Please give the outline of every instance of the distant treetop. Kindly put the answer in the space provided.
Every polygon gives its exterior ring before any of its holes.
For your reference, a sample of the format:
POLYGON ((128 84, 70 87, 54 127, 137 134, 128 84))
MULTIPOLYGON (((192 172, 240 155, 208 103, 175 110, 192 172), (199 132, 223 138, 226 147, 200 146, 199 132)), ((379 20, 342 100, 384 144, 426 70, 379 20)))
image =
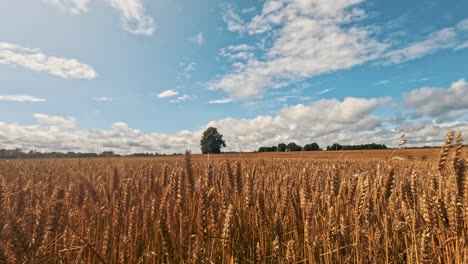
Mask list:
POLYGON ((217 128, 213 127, 208 127, 204 132, 202 138, 200 142, 202 154, 216 154, 221 153, 221 148, 226 146, 225 141, 221 138, 223 138, 223 135, 218 132, 217 128))

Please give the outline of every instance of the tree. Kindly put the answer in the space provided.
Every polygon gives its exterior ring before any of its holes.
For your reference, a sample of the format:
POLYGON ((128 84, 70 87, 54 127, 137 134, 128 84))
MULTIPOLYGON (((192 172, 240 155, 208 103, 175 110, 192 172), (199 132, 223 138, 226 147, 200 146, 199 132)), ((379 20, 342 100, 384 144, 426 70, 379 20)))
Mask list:
POLYGON ((210 127, 204 131, 200 144, 201 144, 201 149, 203 154, 214 154, 221 153, 221 147, 226 147, 225 141, 222 139, 223 135, 218 132, 217 128, 213 127, 210 127))
POLYGON ((279 145, 278 143, 277 151, 280 152, 285 152, 287 149, 287 145, 284 143, 280 143, 279 145))
POLYGON ((287 147, 288 151, 292 152, 293 151, 301 151, 302 149, 302 147, 293 142, 292 142, 288 144, 287 147))
POLYGON ((339 145, 341 144, 335 143, 331 146, 327 146, 327 150, 335 151, 340 150, 344 149, 343 148, 343 146, 339 145))
POLYGON ((277 152, 277 146, 274 146, 270 147, 260 147, 258 151, 259 152, 277 152))
POLYGON ((304 151, 319 151, 320 149, 319 145, 317 143, 314 143, 310 144, 306 144, 303 148, 304 151))

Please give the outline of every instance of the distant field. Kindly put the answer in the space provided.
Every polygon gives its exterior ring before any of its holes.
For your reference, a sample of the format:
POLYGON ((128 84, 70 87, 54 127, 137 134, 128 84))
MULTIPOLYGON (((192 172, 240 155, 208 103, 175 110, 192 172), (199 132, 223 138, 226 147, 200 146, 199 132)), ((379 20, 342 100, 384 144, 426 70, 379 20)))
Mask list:
MULTIPOLYGON (((440 148, 426 148, 422 149, 397 149, 393 150, 389 149, 385 150, 358 150, 336 151, 323 151, 291 152, 248 153, 236 154, 224 154, 210 155, 210 159, 254 158, 252 159, 261 158, 288 159, 295 159, 299 158, 304 159, 376 159, 388 159, 391 157, 398 157, 411 160, 433 160, 437 159, 440 152, 440 148)), ((196 154, 191 156, 195 159, 208 159, 208 155, 196 154)), ((468 148, 467 147, 463 148, 464 153, 468 153, 468 148)))

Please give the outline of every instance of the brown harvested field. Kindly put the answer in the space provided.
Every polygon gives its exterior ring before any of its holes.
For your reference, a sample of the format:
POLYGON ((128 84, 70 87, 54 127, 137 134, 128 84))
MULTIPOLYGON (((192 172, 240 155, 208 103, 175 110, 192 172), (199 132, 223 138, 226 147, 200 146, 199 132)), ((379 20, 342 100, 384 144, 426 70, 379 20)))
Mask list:
MULTIPOLYGON (((295 159, 299 158, 304 159, 377 159, 386 160, 392 157, 397 157, 410 160, 436 160, 440 153, 440 148, 421 148, 417 149, 403 149, 371 150, 359 150, 337 151, 324 151, 288 152, 261 153, 223 154, 209 155, 195 154, 191 157, 196 160, 201 159, 235 159, 239 158, 254 159, 261 159, 265 158, 272 159, 295 159)), ((464 147, 463 152, 468 154, 468 147, 464 147)))
POLYGON ((398 150, 393 155, 401 158, 412 154, 416 159, 388 159, 392 151, 366 151, 297 153, 209 155, 192 155, 151 158, 126 158, 19 160, 0 160, 0 263, 358 263, 468 263, 468 188, 467 151, 461 148, 461 135, 452 146, 453 134, 448 142, 442 149, 398 150), (419 160, 425 155, 429 158, 424 161, 419 160))

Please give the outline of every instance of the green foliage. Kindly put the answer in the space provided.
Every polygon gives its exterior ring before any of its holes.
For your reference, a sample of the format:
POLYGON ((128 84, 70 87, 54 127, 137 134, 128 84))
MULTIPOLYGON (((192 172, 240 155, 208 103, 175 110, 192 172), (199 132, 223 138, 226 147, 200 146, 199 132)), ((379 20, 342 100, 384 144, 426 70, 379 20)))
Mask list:
POLYGON ((287 151, 287 145, 283 143, 282 143, 278 144, 278 146, 277 151, 279 152, 283 152, 287 151))
POLYGON ((304 151, 319 151, 321 150, 318 144, 317 143, 314 143, 310 144, 306 144, 303 148, 304 151))
POLYGON ((301 151, 302 149, 302 147, 293 142, 289 143, 287 146, 287 150, 290 152, 297 151, 301 151))
POLYGON ((343 146, 337 143, 336 143, 331 146, 327 146, 327 150, 366 150, 383 149, 387 149, 387 146, 383 144, 379 144, 373 143, 369 144, 353 145, 345 145, 343 146))
POLYGON ((24 152, 20 149, 0 149, 0 159, 13 159, 42 158, 40 159, 47 158, 79 158, 94 157, 103 156, 101 153, 101 155, 94 153, 69 152, 65 153, 61 152, 40 152, 35 150, 31 150, 28 152, 24 152))
POLYGON ((332 144, 334 145, 328 146, 327 145, 327 150, 337 151, 338 150, 342 150, 343 148, 343 146, 337 143, 332 144))
POLYGON ((300 146, 293 142, 292 142, 287 145, 285 143, 281 143, 276 147, 277 146, 267 147, 260 147, 257 152, 277 152, 296 151, 302 151, 300 150, 309 151, 319 151, 321 150, 318 144, 314 143, 308 144, 303 147, 300 146))
POLYGON ((225 141, 222 139, 223 135, 218 132, 217 128, 213 127, 209 127, 208 129, 204 131, 202 138, 200 143, 202 152, 204 154, 216 154, 221 153, 221 147, 226 147, 225 141))
POLYGON ((260 147, 258 151, 259 152, 276 152, 278 151, 278 147, 277 146, 274 146, 270 147, 260 147))

